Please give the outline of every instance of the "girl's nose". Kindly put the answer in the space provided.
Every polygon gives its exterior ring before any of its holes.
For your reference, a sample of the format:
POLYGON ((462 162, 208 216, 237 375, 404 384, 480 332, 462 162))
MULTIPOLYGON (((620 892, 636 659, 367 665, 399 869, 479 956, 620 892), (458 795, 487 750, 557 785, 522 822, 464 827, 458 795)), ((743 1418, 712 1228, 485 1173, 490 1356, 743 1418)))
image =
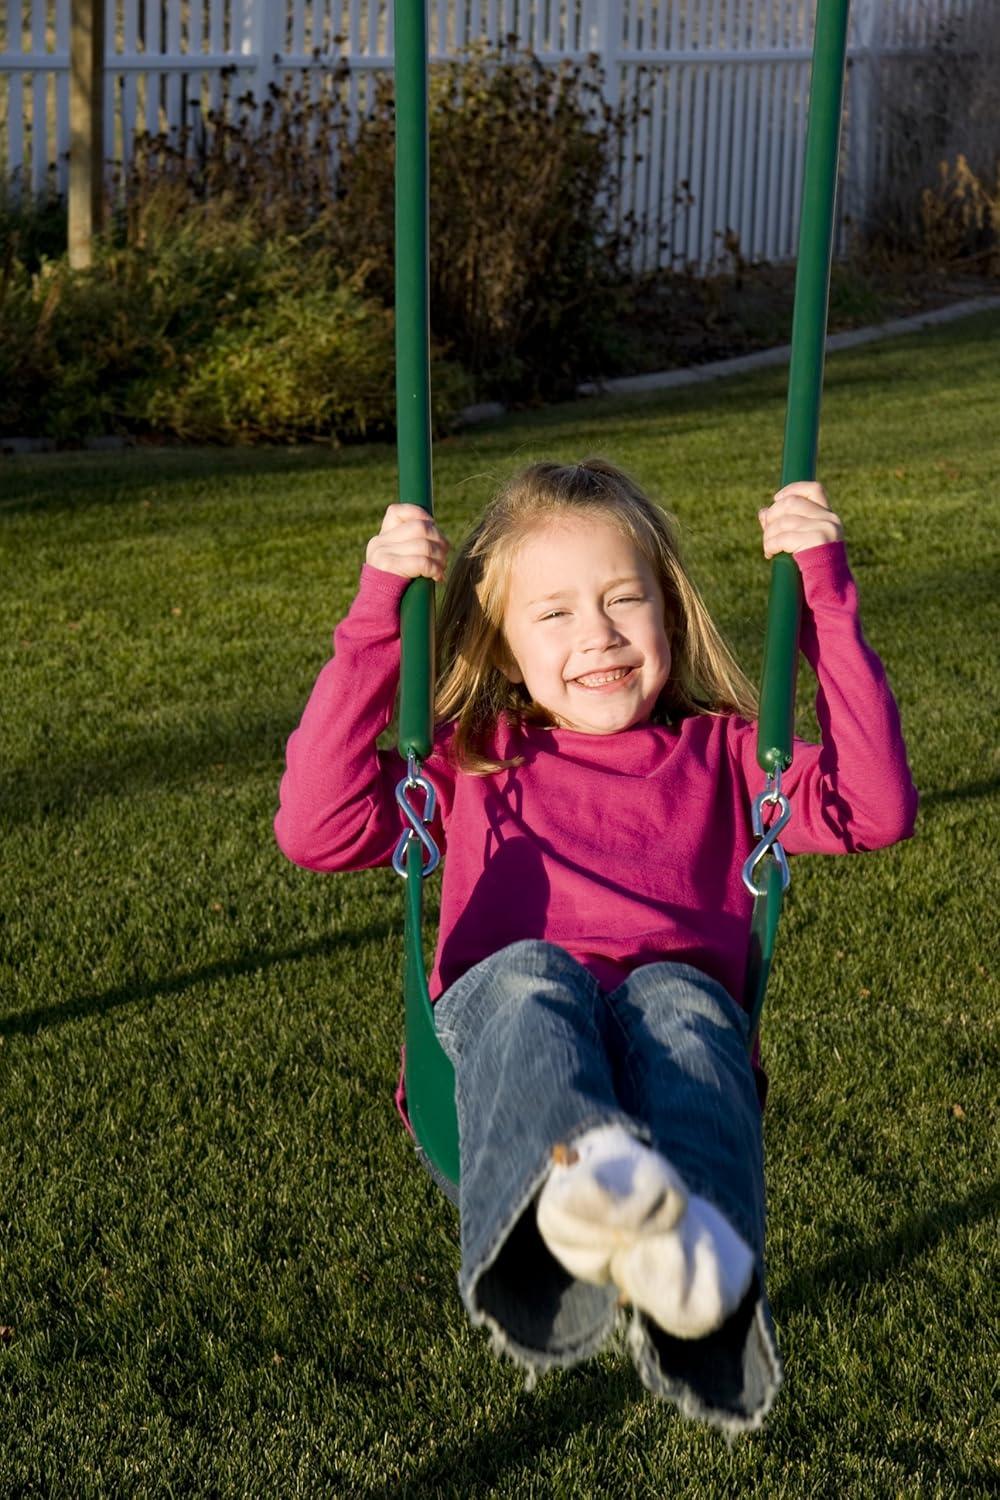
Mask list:
POLYGON ((582 622, 580 650, 604 650, 621 642, 623 638, 611 619, 601 610, 582 622))

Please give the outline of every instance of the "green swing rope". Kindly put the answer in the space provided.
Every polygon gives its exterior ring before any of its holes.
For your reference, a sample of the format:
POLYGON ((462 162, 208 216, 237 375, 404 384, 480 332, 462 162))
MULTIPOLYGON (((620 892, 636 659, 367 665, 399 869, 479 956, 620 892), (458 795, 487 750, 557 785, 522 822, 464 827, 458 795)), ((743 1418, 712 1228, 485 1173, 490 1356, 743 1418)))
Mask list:
MULTIPOLYGON (((402 653, 399 748, 410 769, 400 791, 411 828, 401 840, 397 864, 407 875, 405 912, 406 1084, 408 1113, 421 1149, 443 1178, 457 1185, 459 1170, 454 1070, 436 1038, 422 943, 422 875, 428 872, 419 831, 421 817, 410 796, 425 789, 416 778, 433 740, 434 620, 433 585, 422 578, 408 586, 401 609, 402 653)), ((427 47, 426 0, 395 0, 396 168, 396 360, 399 498, 433 512, 429 365, 427 47)), ((821 400, 849 0, 818 0, 813 55, 781 485, 814 478, 821 400)), ((780 771, 791 763, 801 594, 798 570, 792 557, 781 554, 772 561, 759 721, 758 762, 770 780, 757 805, 760 818, 767 803, 780 805, 780 771)), ((756 1033, 772 956, 785 879, 771 828, 762 834, 751 873, 755 893, 748 974, 751 1046, 756 1033)))

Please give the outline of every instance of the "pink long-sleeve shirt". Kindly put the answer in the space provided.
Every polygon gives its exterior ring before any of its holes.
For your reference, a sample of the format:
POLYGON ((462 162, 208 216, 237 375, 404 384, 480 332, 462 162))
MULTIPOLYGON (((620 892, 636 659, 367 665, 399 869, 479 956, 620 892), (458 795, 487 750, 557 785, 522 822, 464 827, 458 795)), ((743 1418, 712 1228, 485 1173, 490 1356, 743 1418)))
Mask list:
MULTIPOLYGON (((434 999, 478 960, 519 939, 541 938, 564 947, 609 990, 637 966, 664 959, 691 964, 719 981, 736 1000, 743 1000, 751 905, 740 871, 753 846, 750 805, 766 779, 756 763, 756 726, 736 716, 702 715, 667 726, 645 725, 607 736, 501 722, 494 737, 497 757, 523 756, 519 767, 481 777, 458 771, 449 752, 452 727, 440 728, 424 769, 438 791, 437 835, 445 847, 439 938, 429 991, 434 999)), ((279 845, 293 862, 320 871, 358 870, 388 863, 402 827, 393 794, 403 766, 397 754, 376 749, 376 738, 390 722, 399 678, 399 603, 407 581, 365 565, 352 608, 334 633, 334 657, 323 667, 289 746, 275 827, 279 845)), ((781 838, 787 853, 846 853, 880 848, 912 834, 917 802, 894 700, 879 659, 862 636, 855 583, 841 542, 796 554, 805 587, 802 650, 817 674, 821 745, 796 740, 792 767, 783 777, 793 816, 781 838)))

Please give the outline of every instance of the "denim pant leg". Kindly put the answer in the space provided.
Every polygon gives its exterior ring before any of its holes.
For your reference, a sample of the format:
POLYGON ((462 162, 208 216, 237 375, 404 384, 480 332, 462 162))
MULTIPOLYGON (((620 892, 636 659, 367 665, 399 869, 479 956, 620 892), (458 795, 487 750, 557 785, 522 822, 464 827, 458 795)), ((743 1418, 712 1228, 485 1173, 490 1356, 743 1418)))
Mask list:
POLYGON ((619 1123, 639 1138, 649 1137, 623 1110, 615 1096, 606 1033, 608 1015, 604 998, 594 978, 559 947, 531 939, 511 945, 467 971, 435 1004, 435 1021, 443 1047, 455 1065, 460 1154, 460 1292, 473 1323, 490 1327, 495 1345, 532 1371, 570 1365, 594 1353, 612 1333, 618 1320, 616 1288, 577 1281, 549 1254, 537 1230, 533 1202, 550 1167, 552 1146, 571 1141, 594 1125, 619 1123))
POLYGON ((760 1426, 782 1381, 772 1318, 764 1289, 764 1234, 765 1210, 761 1116, 755 1084, 746 1049, 748 1019, 720 984, 688 965, 661 962, 638 969, 607 998, 617 1097, 626 1110, 648 1127, 653 1145, 674 1164, 691 1192, 712 1202, 756 1253, 756 1273, 742 1305, 717 1331, 697 1341, 671 1337, 643 1314, 636 1313, 628 1340, 641 1378, 650 1390, 675 1402, 684 1413, 730 1432, 760 1426))

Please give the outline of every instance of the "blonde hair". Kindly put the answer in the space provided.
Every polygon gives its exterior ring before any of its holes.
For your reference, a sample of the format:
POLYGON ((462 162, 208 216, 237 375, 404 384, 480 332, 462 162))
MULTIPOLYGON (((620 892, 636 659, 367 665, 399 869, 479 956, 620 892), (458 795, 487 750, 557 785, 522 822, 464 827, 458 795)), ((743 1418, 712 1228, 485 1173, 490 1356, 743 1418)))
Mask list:
POLYGON ((502 716, 514 724, 554 724, 551 714, 531 700, 523 683, 512 683, 500 667, 511 660, 503 632, 503 616, 519 544, 543 523, 577 514, 607 520, 630 538, 653 569, 665 600, 665 623, 672 653, 670 677, 653 718, 663 720, 701 714, 756 714, 756 694, 717 629, 681 562, 674 523, 625 472, 603 459, 591 458, 573 466, 539 461, 520 472, 503 486, 458 550, 445 586, 438 628, 438 678, 434 713, 438 723, 455 722, 454 753, 462 770, 483 775, 522 763, 519 757, 501 761, 486 754, 486 742, 502 716))

